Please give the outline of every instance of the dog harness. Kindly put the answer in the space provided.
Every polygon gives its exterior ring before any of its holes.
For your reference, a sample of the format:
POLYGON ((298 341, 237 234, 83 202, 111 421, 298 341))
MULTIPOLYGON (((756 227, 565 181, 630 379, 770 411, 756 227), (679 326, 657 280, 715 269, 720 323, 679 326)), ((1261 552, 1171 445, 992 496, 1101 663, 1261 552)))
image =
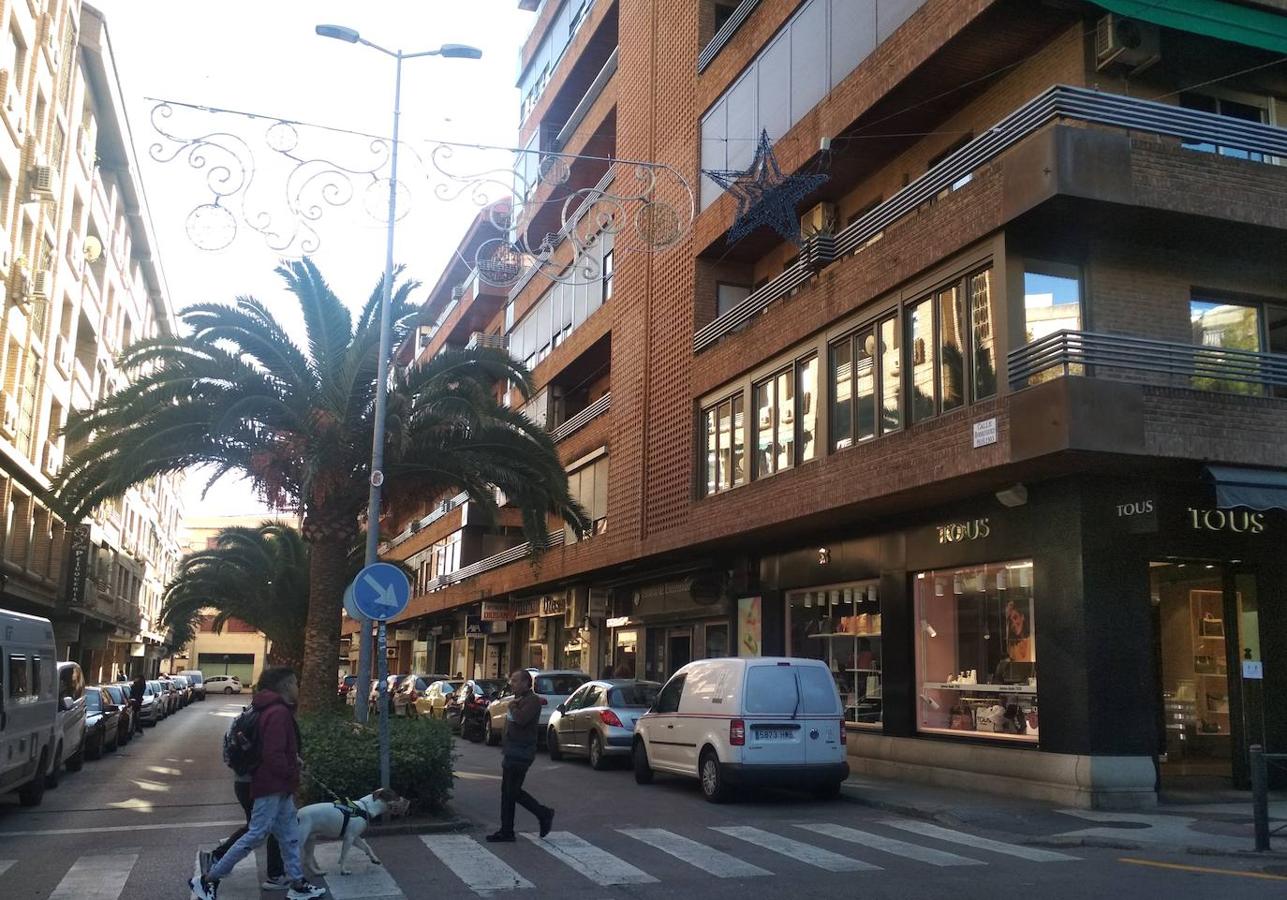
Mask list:
POLYGON ((337 802, 333 803, 334 808, 342 813, 343 819, 339 835, 343 838, 350 820, 355 816, 369 823, 370 815, 366 809, 353 802, 350 801, 345 803, 337 802))

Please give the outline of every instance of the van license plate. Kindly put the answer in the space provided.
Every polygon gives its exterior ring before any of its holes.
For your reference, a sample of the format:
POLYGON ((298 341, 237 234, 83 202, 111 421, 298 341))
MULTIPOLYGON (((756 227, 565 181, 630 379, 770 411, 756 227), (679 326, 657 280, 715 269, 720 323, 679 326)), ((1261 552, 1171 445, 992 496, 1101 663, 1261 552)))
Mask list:
POLYGON ((757 740, 771 741, 792 740, 794 729, 787 727, 755 727, 754 732, 757 740))

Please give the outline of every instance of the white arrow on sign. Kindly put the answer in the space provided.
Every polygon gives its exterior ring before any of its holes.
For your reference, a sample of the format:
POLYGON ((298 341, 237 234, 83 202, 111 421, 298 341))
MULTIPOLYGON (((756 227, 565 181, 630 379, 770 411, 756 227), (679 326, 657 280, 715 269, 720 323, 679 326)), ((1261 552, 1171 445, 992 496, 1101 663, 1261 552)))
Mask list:
POLYGON ((398 605, 393 587, 382 584, 370 574, 364 575, 364 581, 377 593, 377 598, 376 602, 380 605, 393 607, 398 605))

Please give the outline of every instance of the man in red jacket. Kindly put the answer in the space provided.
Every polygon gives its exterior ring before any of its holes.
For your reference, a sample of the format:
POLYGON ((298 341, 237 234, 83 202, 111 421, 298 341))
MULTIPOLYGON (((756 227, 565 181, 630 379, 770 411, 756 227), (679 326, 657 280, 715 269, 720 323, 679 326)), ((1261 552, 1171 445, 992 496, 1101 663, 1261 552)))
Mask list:
POLYGON ((257 722, 259 761, 252 773, 251 792, 253 807, 247 831, 206 873, 191 878, 189 883, 193 896, 201 900, 216 900, 218 884, 238 863, 266 841, 270 833, 276 838, 281 850, 286 875, 290 882, 287 900, 305 900, 325 896, 326 889, 310 884, 303 876, 300 859, 296 809, 293 796, 299 785, 301 770, 298 729, 294 719, 293 708, 298 698, 298 684, 294 671, 287 667, 271 667, 262 672, 252 704, 258 712, 257 722))

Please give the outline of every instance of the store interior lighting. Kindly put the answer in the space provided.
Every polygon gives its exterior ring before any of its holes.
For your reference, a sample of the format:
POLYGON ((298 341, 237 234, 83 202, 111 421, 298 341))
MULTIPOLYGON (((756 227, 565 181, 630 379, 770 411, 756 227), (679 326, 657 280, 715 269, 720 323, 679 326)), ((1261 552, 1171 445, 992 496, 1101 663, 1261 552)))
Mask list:
POLYGON ((930 638, 937 638, 937 631, 928 621, 922 618, 921 623, 922 630, 929 635, 930 638))

